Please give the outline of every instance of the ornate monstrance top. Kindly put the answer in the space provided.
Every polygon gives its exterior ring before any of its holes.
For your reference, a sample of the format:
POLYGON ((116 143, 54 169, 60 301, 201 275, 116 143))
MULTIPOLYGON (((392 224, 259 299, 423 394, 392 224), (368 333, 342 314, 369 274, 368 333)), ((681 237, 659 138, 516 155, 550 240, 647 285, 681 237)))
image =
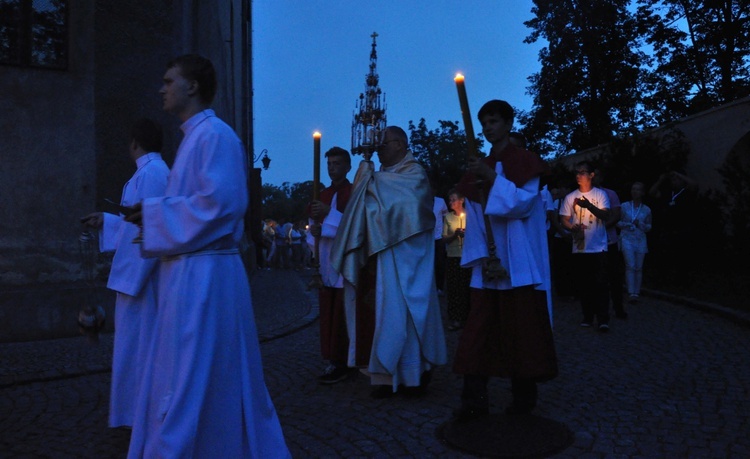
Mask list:
POLYGON ((365 92, 360 94, 355 104, 352 127, 352 154, 364 154, 366 161, 370 158, 380 141, 386 125, 385 102, 385 94, 381 92, 378 75, 376 71, 377 59, 376 44, 377 32, 372 32, 372 46, 370 57, 369 71, 365 79, 365 92))

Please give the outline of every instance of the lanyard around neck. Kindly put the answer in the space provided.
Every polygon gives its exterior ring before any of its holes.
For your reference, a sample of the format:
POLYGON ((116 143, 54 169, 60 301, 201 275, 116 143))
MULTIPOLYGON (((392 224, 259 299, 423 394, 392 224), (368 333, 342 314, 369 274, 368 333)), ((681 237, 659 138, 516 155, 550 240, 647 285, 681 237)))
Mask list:
POLYGON ((675 201, 678 196, 684 192, 685 188, 683 187, 680 191, 676 193, 673 191, 672 190, 672 195, 669 206, 670 205, 675 205, 675 201))

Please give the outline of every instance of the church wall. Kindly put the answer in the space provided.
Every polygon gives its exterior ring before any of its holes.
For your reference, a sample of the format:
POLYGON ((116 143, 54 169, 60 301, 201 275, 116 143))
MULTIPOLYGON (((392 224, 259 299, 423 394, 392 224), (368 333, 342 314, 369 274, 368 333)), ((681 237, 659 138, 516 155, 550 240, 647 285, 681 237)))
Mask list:
MULTIPOLYGON (((165 135, 164 157, 171 166, 181 135, 178 120, 163 111, 159 92, 168 59, 195 51, 213 60, 219 77, 219 90, 214 106, 218 115, 234 127, 244 140, 249 137, 249 92, 237 93, 247 86, 249 67, 248 46, 243 47, 243 21, 249 21, 249 0, 223 2, 134 0, 69 2, 69 64, 66 71, 0 66, 0 128, 3 135, 0 144, 0 319, 0 342, 13 338, 20 323, 37 324, 40 330, 32 336, 68 334, 70 330, 71 313, 81 306, 81 297, 71 294, 71 288, 90 285, 81 266, 79 217, 96 210, 104 210, 102 199, 120 200, 122 187, 136 169, 127 153, 130 124, 141 116, 150 117, 163 124, 165 135)), ((104 302, 110 318, 112 296, 100 290, 107 278, 109 257, 99 255, 95 289, 85 289, 84 294, 104 302)))
POLYGON ((55 281, 77 277, 78 269, 75 257, 80 229, 78 218, 93 208, 96 191, 96 138, 94 129, 96 124, 94 88, 95 76, 94 22, 95 18, 94 4, 80 1, 69 13, 69 28, 74 32, 69 35, 69 64, 67 70, 56 70, 0 66, 0 130, 2 137, 0 144, 0 279, 0 285, 55 281))
MULTIPOLYGON (((750 97, 748 97, 674 122, 643 133, 640 135, 658 137, 669 135, 674 129, 682 134, 690 150, 686 167, 686 173, 697 182, 701 191, 723 189, 722 178, 718 170, 731 152, 748 154, 744 139, 750 132, 750 97)), ((602 145, 557 159, 571 169, 576 162, 584 158, 589 158, 607 154, 608 145, 602 145)))

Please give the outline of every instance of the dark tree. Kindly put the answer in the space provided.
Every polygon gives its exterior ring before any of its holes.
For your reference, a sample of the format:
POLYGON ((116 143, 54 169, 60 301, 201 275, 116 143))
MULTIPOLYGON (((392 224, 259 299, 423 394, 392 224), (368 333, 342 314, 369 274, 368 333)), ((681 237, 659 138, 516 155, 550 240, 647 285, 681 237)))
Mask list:
POLYGON ((312 199, 312 195, 313 181, 308 181, 297 183, 284 182, 280 187, 269 184, 263 184, 263 218, 285 219, 292 222, 305 219, 307 218, 306 211, 307 205, 312 199))
POLYGON ((536 16, 525 23, 532 31, 525 41, 530 44, 542 38, 549 44, 540 51, 541 70, 529 78, 531 85, 528 89, 533 98, 533 106, 530 112, 519 117, 525 132, 535 139, 535 148, 542 154, 561 155, 609 142, 614 136, 623 134, 637 127, 640 69, 643 56, 637 49, 637 29, 633 14, 628 11, 629 0, 612 0, 604 2, 585 0, 535 0, 532 13, 536 16))
POLYGON ((750 94, 748 55, 750 51, 750 2, 743 0, 638 0, 637 18, 646 44, 653 49, 653 54, 644 103, 647 109, 660 124, 732 101, 750 94))
MULTIPOLYGON (((446 197, 448 192, 459 180, 463 174, 467 157, 467 144, 465 131, 459 128, 458 122, 438 120, 439 127, 434 130, 429 130, 423 117, 421 118, 418 125, 414 125, 413 121, 409 121, 408 128, 410 135, 410 145, 415 158, 423 165, 436 189, 436 195, 440 197, 446 197)), ((483 145, 482 137, 477 137, 477 148, 481 149, 483 145)))

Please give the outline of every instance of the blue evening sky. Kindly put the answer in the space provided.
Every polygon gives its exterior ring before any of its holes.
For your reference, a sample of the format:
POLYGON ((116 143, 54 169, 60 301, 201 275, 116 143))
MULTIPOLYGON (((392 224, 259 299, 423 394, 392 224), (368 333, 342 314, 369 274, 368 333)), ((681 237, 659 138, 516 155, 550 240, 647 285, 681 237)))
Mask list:
MULTIPOLYGON (((480 132, 475 112, 489 99, 505 99, 517 109, 530 110, 532 101, 526 93, 529 76, 539 70, 538 53, 543 45, 522 43, 531 31, 522 24, 531 18, 531 0, 375 0, 367 2, 351 0, 253 0, 253 68, 254 146, 256 154, 267 148, 272 161, 270 169, 262 172, 263 182, 279 186, 285 182, 301 182, 313 179, 313 131, 321 131, 321 153, 336 145, 351 150, 351 125, 356 101, 365 88, 373 32, 377 32, 377 72, 380 78, 380 86, 386 97, 388 124, 401 126, 406 130, 410 119, 416 124, 424 117, 429 130, 437 129, 439 120, 458 121, 463 126, 454 77, 457 72, 463 72, 475 131, 480 132)), ((321 180, 324 185, 330 184, 322 157, 321 180)), ((355 155, 349 179, 353 178, 361 157, 355 155)))

